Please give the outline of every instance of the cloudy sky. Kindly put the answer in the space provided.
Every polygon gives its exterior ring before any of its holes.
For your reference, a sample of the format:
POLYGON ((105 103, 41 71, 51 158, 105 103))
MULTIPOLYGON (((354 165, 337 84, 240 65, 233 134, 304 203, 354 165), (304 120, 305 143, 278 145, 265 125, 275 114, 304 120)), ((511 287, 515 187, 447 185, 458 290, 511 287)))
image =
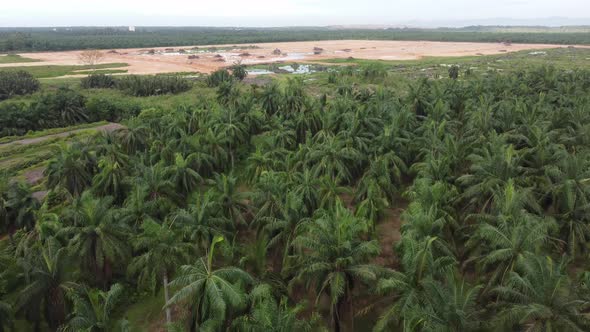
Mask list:
POLYGON ((133 25, 253 26, 333 25, 338 24, 391 24, 442 25, 471 24, 479 22, 483 24, 506 24, 512 22, 526 24, 590 24, 585 18, 590 17, 590 0, 107 0, 91 1, 69 0, 2 0, 0 7, 0 26, 133 25))

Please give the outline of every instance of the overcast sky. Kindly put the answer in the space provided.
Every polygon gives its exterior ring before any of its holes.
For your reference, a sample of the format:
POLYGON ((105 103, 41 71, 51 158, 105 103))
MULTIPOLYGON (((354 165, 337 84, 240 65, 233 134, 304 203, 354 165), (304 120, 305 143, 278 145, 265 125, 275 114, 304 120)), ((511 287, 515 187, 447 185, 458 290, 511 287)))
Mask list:
POLYGON ((478 23, 491 24, 521 23, 554 25, 567 24, 590 24, 585 18, 590 17, 590 0, 105 0, 91 1, 69 0, 0 0, 0 26, 15 26, 130 25, 251 26, 333 25, 340 24, 431 24, 450 25, 478 23), (511 18, 510 22, 498 18, 511 18))

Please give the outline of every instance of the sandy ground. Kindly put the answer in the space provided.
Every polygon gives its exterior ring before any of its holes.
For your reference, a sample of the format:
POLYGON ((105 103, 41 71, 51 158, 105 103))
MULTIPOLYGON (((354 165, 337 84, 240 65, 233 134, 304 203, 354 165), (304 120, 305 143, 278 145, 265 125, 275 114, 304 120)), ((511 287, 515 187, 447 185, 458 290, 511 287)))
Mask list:
MULTIPOLYGON (((334 41, 271 43, 237 45, 199 46, 197 50, 190 47, 176 47, 144 49, 119 49, 105 52, 105 57, 100 63, 128 63, 129 67, 120 69, 127 69, 129 74, 151 74, 175 72, 194 72, 209 73, 219 68, 230 65, 237 61, 247 64, 286 62, 302 62, 336 58, 347 58, 391 60, 412 60, 430 56, 452 56, 487 55, 533 49, 541 49, 566 47, 562 45, 540 44, 518 44, 506 45, 499 43, 471 43, 449 42, 404 41, 339 40, 334 41), (199 59, 188 59, 189 55, 196 55, 199 59), (275 49, 281 50, 281 54, 272 54, 275 49), (216 51, 208 49, 212 47, 221 48, 216 51), (150 49, 155 54, 150 54, 150 49), (253 45, 257 48, 250 48, 253 45)), ((41 62, 1 64, 0 67, 59 65, 80 65, 79 56, 80 51, 67 51, 65 52, 21 53, 25 57, 42 60, 41 62)))

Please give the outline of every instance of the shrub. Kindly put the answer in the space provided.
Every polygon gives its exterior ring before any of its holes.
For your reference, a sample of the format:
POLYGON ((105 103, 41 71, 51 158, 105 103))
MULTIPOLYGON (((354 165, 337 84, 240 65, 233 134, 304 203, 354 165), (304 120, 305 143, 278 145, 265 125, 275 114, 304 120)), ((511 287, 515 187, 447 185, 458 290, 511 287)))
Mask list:
POLYGON ((240 63, 235 63, 231 68, 232 72, 232 76, 240 81, 244 80, 247 77, 248 73, 245 66, 240 63))
POLYGON ((458 78, 459 74, 459 67, 455 65, 452 65, 448 70, 449 78, 455 80, 458 78))
POLYGON ((81 80, 81 87, 85 89, 102 88, 111 88, 115 87, 116 83, 115 78, 110 75, 100 74, 91 74, 81 80))
POLYGON ((30 94, 37 91, 39 89, 40 85, 39 81, 32 76, 29 72, 24 71, 4 71, 0 72, 0 100, 7 99, 15 95, 23 95, 30 94))
POLYGON ((233 79, 229 72, 225 69, 220 69, 210 74, 207 79, 207 83, 209 87, 217 87, 223 83, 229 82, 233 81, 233 79))
POLYGON ((362 67, 361 73, 364 78, 367 79, 371 80, 379 78, 383 78, 387 76, 387 70, 385 66, 379 63, 372 63, 362 67))
POLYGON ((28 106, 26 104, 7 101, 7 102, 0 103, 0 137, 9 136, 16 136, 25 134, 28 130, 33 129, 34 123, 32 119, 31 114, 28 110, 28 106))
POLYGON ((90 97, 86 103, 86 107, 90 122, 105 121, 118 122, 136 115, 140 112, 141 108, 138 104, 124 100, 114 100, 100 96, 95 97, 90 97))
POLYGON ((170 93, 174 94, 187 91, 192 87, 192 83, 187 79, 177 76, 168 76, 164 75, 150 76, 135 76, 133 75, 124 77, 118 80, 117 84, 117 88, 130 95, 143 97, 144 96, 149 96, 160 95, 170 93))
POLYGON ((86 101, 85 97, 76 91, 66 87, 60 87, 56 92, 44 94, 37 99, 31 106, 32 117, 37 120, 37 129, 69 126, 74 124, 88 121, 88 114, 85 105, 86 101))

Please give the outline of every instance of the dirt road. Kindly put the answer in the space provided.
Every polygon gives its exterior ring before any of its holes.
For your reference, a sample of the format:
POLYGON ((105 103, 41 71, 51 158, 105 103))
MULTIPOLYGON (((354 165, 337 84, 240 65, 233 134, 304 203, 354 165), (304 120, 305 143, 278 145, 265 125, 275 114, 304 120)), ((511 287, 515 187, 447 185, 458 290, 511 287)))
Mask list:
MULTIPOLYGON (((565 47, 564 45, 540 44, 517 44, 507 45, 500 43, 473 43, 451 42, 405 41, 338 40, 334 41, 268 43, 241 45, 222 45, 190 47, 177 47, 142 49, 122 49, 106 51, 102 63, 129 63, 128 74, 151 74, 177 72, 194 72, 209 73, 215 70, 232 64, 237 61, 247 64, 286 62, 303 62, 335 58, 347 58, 391 60, 411 60, 432 56, 450 57, 476 55, 487 55, 533 49, 543 49, 565 47)), ((18 64, 0 64, 0 67, 21 66, 68 65, 80 65, 79 57, 80 51, 23 53, 22 56, 43 61, 18 64)))

